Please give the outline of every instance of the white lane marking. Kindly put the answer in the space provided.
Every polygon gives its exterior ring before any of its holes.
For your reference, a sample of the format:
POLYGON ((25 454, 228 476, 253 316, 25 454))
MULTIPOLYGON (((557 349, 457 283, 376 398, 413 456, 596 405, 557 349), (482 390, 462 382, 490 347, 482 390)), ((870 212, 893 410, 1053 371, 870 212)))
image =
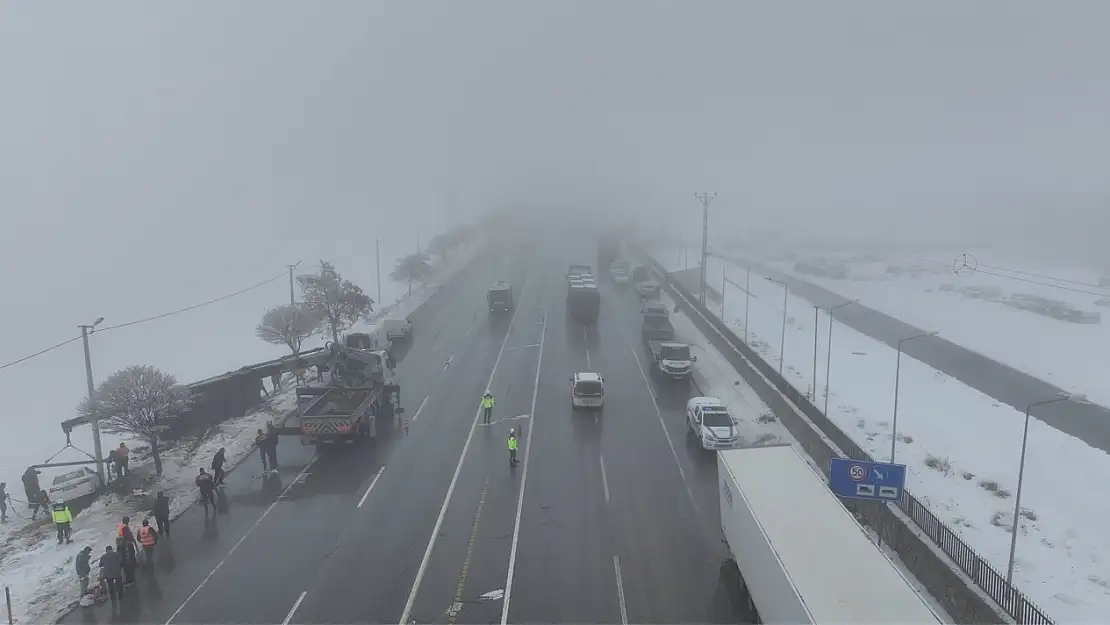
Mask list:
POLYGON ((504 351, 512 351, 520 349, 526 349, 537 348, 541 346, 540 342, 535 344, 531 344, 520 346, 507 347, 504 351))
POLYGON ((629 343, 629 347, 649 393, 652 397, 652 403, 656 413, 657 417, 675 461, 686 491, 690 499, 696 513, 701 514, 697 502, 692 493, 688 480, 677 453, 676 449, 670 436, 655 398, 648 376, 640 363, 638 354, 633 346, 629 343))
POLYGON ((371 492, 374 487, 382 475, 385 469, 384 464, 379 470, 370 484, 362 497, 358 503, 356 508, 361 508, 367 499, 371 492))
MULTIPOLYGON (((470 444, 482 413, 481 402, 477 410, 448 489, 411 589, 402 614, 399 620, 399 625, 409 625, 411 613, 421 584, 425 574, 447 512, 448 507, 459 477, 470 444)), ((492 387, 493 380, 502 357, 505 351, 505 347, 512 332, 516 309, 514 309, 505 335, 486 386, 487 389, 492 387)))
POLYGON ((255 529, 266 517, 293 486, 298 484, 318 457, 314 455, 309 462, 294 479, 270 505, 247 531, 232 547, 224 557, 201 582, 173 613, 164 624, 169 625, 185 607, 202 589, 255 529))
POLYGON ((305 598, 307 594, 307 590, 302 592, 286 616, 281 625, 289 625, 295 613, 305 598))
POLYGON ((415 422, 415 421, 421 413, 429 399, 431 395, 426 396, 411 419, 410 418, 410 423, 415 422))
MULTIPOLYGON (((511 545, 508 569, 501 620, 501 625, 507 625, 519 538, 521 523, 523 501, 528 473, 529 462, 531 457, 530 448, 534 437, 535 423, 528 429, 525 453, 525 457, 515 518, 513 535, 511 545)), ((543 347, 546 337, 546 322, 547 318, 545 313, 543 319, 543 324, 532 399, 531 404, 531 415, 535 416, 538 393, 538 385, 542 368, 543 347)))
POLYGON ((618 556, 614 554, 613 559, 620 611, 621 615, 621 621, 622 625, 628 625, 628 619, 621 570, 618 556))
POLYGON ((604 493, 604 497, 607 502, 610 501, 610 493, 607 479, 607 475, 605 467, 604 460, 603 456, 599 456, 603 489, 604 493))

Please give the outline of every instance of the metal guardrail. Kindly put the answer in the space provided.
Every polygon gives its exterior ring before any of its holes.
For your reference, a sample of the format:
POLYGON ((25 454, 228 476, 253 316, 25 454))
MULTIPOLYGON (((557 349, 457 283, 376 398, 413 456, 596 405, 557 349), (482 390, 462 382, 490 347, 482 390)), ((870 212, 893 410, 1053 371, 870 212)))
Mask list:
MULTIPOLYGON (((896 503, 900 510, 981 589, 1004 611, 1019 624, 1038 625, 1054 625, 1054 621, 1019 590, 1006 582, 1005 577, 965 542, 908 490, 904 490, 902 499, 896 503)), ((677 293, 717 332, 767 379, 774 385, 775 390, 797 407, 820 431, 848 457, 858 460, 875 460, 809 401, 806 396, 783 378, 715 315, 706 308, 657 262, 641 250, 640 255, 670 289, 677 293)), ((867 524, 883 535, 883 516, 895 514, 882 505, 879 519, 873 519, 867 524)), ((873 515, 860 514, 865 517, 873 515)))

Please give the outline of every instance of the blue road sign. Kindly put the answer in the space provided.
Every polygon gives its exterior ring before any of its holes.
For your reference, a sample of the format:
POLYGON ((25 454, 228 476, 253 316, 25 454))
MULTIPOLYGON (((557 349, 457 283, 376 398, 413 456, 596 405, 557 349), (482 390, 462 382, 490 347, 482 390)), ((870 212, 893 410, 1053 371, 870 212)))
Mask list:
POLYGON ((905 483, 906 465, 853 460, 842 458, 834 458, 830 460, 829 483, 831 489, 838 497, 864 500, 881 501, 897 501, 901 499, 905 483))

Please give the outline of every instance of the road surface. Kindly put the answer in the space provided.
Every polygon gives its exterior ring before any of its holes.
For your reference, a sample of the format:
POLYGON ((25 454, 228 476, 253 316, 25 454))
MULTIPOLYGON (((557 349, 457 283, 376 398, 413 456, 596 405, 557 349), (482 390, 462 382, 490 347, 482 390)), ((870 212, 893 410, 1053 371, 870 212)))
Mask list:
MULTIPOLYGON (((1056 397, 1063 390, 1042 380, 937 336, 902 344, 904 353, 1023 413, 1030 404, 1056 397)), ((1110 409, 1093 403, 1061 402, 1037 407, 1035 416, 1052 427, 1084 441, 1091 446, 1110 452, 1110 409)), ((837 320, 860 332, 896 348, 898 340, 926 331, 860 304, 839 308, 834 314, 837 320)), ((825 309, 851 300, 824 288, 779 271, 761 265, 755 271, 788 284, 792 292, 825 309)), ((743 259, 729 258, 741 268, 754 264, 743 259)))
POLYGON ((190 510, 175 525, 156 573, 144 576, 114 614, 110 607, 76 610, 65 621, 188 623, 369 623, 583 622, 604 623, 740 622, 720 567, 728 556, 719 527, 715 457, 700 451, 687 436, 683 412, 687 391, 650 381, 638 337, 638 299, 603 280, 603 309, 595 330, 588 332, 566 321, 564 276, 568 263, 594 255, 587 241, 572 253, 551 246, 481 259, 452 282, 414 320, 414 345, 397 365, 409 433, 398 432, 367 449, 346 449, 314 457, 292 438, 281 441, 282 483, 263 485, 255 458, 229 476, 226 491, 227 513, 206 525, 199 510, 190 510), (606 406, 602 414, 571 413, 568 378, 579 370, 596 370, 606 378, 606 406), (486 291, 495 278, 512 282, 517 305, 512 317, 491 318, 485 306, 486 291), (498 398, 491 425, 480 424, 477 401, 488 386, 498 398), (505 439, 510 427, 519 431, 521 464, 510 469, 505 439))

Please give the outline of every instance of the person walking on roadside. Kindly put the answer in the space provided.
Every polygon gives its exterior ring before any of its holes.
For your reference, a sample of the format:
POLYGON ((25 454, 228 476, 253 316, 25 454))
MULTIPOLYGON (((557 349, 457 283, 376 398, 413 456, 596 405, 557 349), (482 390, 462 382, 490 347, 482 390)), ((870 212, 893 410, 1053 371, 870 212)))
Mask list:
POLYGON ((116 457, 116 450, 113 449, 108 452, 105 462, 105 471, 107 483, 111 484, 113 480, 113 472, 119 472, 120 470, 117 464, 116 457))
POLYGON ((129 449, 124 442, 121 442, 119 446, 116 450, 116 462, 122 472, 120 476, 130 473, 129 468, 129 449))
POLYGON ((150 525, 149 520, 144 519, 138 531, 138 539, 143 551, 145 566, 151 569, 153 568, 153 560, 155 548, 159 538, 157 532, 150 525))
POLYGON ((123 577, 123 583, 125 587, 134 585, 136 581, 136 573, 138 565, 138 547, 133 537, 132 540, 121 543, 118 548, 118 552, 121 562, 123 577))
POLYGON ((57 542, 60 546, 64 541, 68 544, 72 543, 71 534, 72 530, 71 526, 73 518, 72 514, 67 505, 64 501, 60 501, 52 505, 52 519, 55 524, 57 532, 57 542))
POLYGON ((6 515, 8 502, 10 498, 6 491, 6 482, 0 482, 0 523, 6 523, 8 519, 6 515))
POLYGON ((170 535, 170 511, 169 507, 170 501, 163 491, 159 491, 153 509, 153 515, 156 521, 158 534, 168 538, 170 535))
POLYGON ((207 473, 202 466, 199 470, 199 474, 195 481, 200 492, 201 500, 204 506, 205 514, 207 519, 209 503, 213 509, 213 514, 217 513, 214 495, 214 481, 211 475, 207 473))
POLYGON ((278 436, 275 428, 272 422, 266 423, 266 452, 269 459, 270 470, 276 472, 278 469, 277 450, 278 444, 278 436))
POLYGON ((254 443, 259 448, 259 453, 263 468, 264 473, 268 471, 267 454, 267 439, 266 435, 261 428, 258 428, 254 443))
POLYGON ((222 485, 226 476, 226 474, 223 467, 226 461, 226 455, 225 448, 221 447, 216 453, 212 460, 211 466, 213 473, 213 478, 214 486, 218 487, 222 485))
POLYGON ((92 547, 87 545, 77 555, 75 561, 75 567, 80 586, 80 596, 83 597, 88 594, 89 588, 91 569, 90 563, 92 547))
POLYGON ((100 558, 100 564, 103 577, 107 586, 110 599, 114 603, 123 599, 122 562, 120 555, 110 545, 105 547, 105 552, 100 558))

